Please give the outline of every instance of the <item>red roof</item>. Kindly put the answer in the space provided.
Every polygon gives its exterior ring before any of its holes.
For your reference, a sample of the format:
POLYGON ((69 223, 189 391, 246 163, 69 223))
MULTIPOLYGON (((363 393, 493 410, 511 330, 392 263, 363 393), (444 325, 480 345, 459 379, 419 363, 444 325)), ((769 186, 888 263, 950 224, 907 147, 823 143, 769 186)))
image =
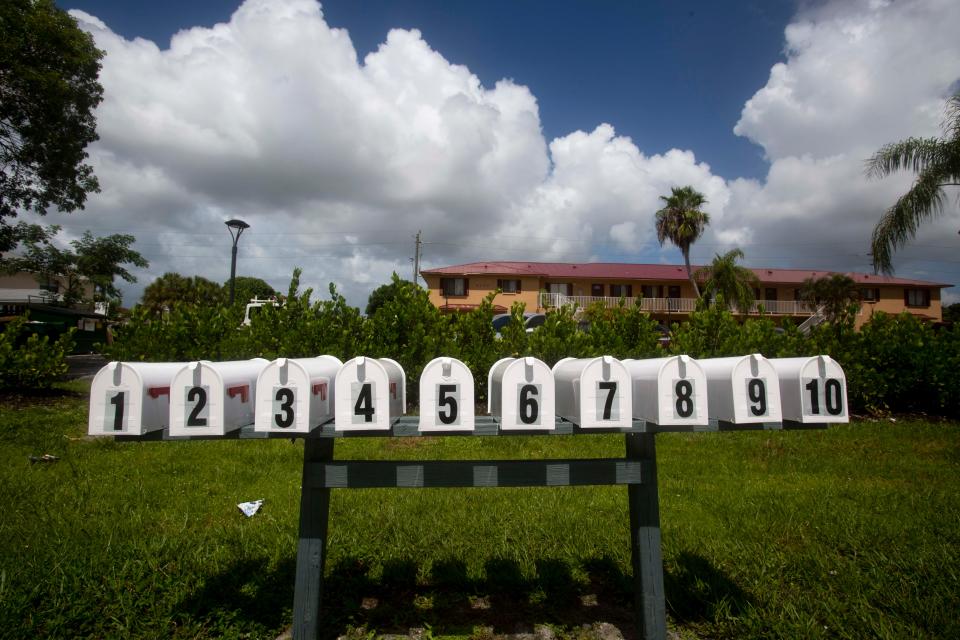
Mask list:
MULTIPOLYGON (((624 280, 683 281, 688 280, 685 266, 657 264, 502 262, 477 262, 420 271, 424 275, 442 275, 460 276, 483 275, 518 275, 535 276, 552 279, 584 278, 624 280)), ((762 283, 777 284, 802 284, 807 278, 819 278, 837 273, 823 270, 751 268, 762 283)), ((855 272, 846 272, 856 283, 864 285, 892 285, 943 288, 954 285, 855 272)), ((701 265, 693 265, 695 271, 701 265)))

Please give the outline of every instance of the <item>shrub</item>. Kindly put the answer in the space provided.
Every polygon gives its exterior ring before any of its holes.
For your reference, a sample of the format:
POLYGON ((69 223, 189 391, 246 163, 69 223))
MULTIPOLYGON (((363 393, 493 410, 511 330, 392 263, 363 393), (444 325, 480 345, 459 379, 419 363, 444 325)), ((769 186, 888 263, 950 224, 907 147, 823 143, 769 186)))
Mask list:
POLYGON ((49 336, 30 333, 25 337, 30 316, 26 314, 9 321, 0 335, 0 388, 27 389, 48 388, 59 378, 67 372, 66 355, 73 349, 73 328, 59 336, 57 340, 51 342, 49 336))

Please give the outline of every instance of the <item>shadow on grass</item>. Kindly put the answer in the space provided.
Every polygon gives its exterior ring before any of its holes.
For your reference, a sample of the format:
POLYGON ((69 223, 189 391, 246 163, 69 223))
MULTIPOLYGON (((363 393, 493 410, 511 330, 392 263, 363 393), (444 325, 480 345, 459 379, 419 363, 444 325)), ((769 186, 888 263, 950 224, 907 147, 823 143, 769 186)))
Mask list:
POLYGON ((237 627, 267 631, 281 628, 288 624, 292 610, 295 573, 295 557, 284 558, 277 566, 269 566, 265 558, 238 560, 219 573, 207 579, 204 586, 181 601, 174 611, 175 619, 185 618, 193 622, 202 622, 204 627, 227 634, 226 630, 237 627))
MULTIPOLYGON (((471 577, 464 562, 453 557, 433 562, 427 571, 410 559, 387 561, 378 577, 371 576, 371 566, 355 556, 342 559, 326 571, 321 619, 321 638, 332 639, 345 634, 350 627, 366 627, 381 633, 407 633, 411 627, 430 626, 435 634, 470 635, 476 627, 491 627, 495 633, 532 632, 536 624, 549 624, 570 628, 601 622, 613 623, 628 640, 635 637, 631 575, 625 575, 613 559, 605 556, 585 560, 578 569, 587 581, 574 579, 574 568, 568 562, 548 557, 536 561, 536 576, 524 576, 517 562, 493 557, 486 562, 482 578, 471 577)), ((176 614, 203 623, 208 628, 224 625, 224 630, 280 630, 291 622, 296 559, 291 557, 270 568, 264 560, 241 560, 207 581, 204 587, 181 602, 176 614)), ((669 616, 681 623, 710 622, 718 615, 737 616, 751 600, 728 576, 701 556, 686 551, 675 558, 675 569, 665 574, 665 588, 669 616)))
POLYGON ((470 635, 476 627, 489 627, 496 633, 532 632, 536 624, 550 624, 570 627, 607 621, 621 629, 626 638, 633 638, 630 581, 610 558, 591 559, 580 567, 588 576, 587 582, 575 581, 570 563, 552 558, 536 560, 536 576, 525 576, 517 562, 493 557, 486 561, 482 578, 471 577, 465 564, 455 557, 434 561, 427 571, 411 560, 392 561, 384 565, 381 579, 372 579, 358 559, 343 560, 328 572, 324 590, 321 638, 332 639, 345 633, 350 626, 374 629, 379 633, 407 633, 411 627, 430 626, 435 634, 470 635))
POLYGON ((664 581, 668 612, 677 622, 709 622, 722 618, 739 617, 752 602, 751 597, 744 591, 724 572, 716 567, 707 559, 697 554, 685 551, 675 557, 676 570, 665 571, 664 581))

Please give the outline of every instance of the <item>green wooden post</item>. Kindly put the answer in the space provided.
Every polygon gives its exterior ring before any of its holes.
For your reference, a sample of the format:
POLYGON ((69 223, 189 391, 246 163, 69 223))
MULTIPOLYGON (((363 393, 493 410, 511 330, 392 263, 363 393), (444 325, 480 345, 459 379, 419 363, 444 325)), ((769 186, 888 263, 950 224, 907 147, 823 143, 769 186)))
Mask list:
POLYGON ((665 600, 660 528, 655 443, 655 434, 626 434, 626 456, 628 460, 644 460, 643 483, 628 485, 632 563, 634 579, 634 606, 639 637, 645 640, 666 640, 665 600))
POLYGON ((312 477, 323 469, 315 463, 333 460, 334 438, 306 438, 304 442, 304 464, 302 480, 299 532, 295 581, 293 636, 295 640, 315 640, 319 633, 319 620, 323 587, 324 564, 327 553, 327 538, 328 518, 331 490, 323 486, 322 479, 312 477))

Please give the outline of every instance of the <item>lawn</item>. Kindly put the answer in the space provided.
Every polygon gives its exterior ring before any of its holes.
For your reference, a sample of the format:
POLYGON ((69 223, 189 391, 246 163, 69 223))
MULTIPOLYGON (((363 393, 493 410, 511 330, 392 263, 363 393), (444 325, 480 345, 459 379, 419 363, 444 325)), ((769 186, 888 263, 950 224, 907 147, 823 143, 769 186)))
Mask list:
MULTIPOLYGON (((960 424, 905 420, 858 422, 824 431, 661 434, 657 438, 668 623, 682 637, 960 638, 960 424)), ((81 381, 43 398, 2 397, 0 408, 0 637, 273 638, 291 624, 302 444, 285 440, 123 443, 85 438, 87 385, 81 381), (235 506, 238 502, 263 498, 263 510, 247 520, 235 506), (59 457, 56 462, 30 461, 44 453, 59 457)), ((604 620, 626 630, 632 615, 626 489, 620 486, 540 489, 334 490, 331 504, 324 637, 429 628, 433 637, 483 638, 538 624, 550 624, 560 637, 576 637, 579 626, 604 620)), ((569 437, 351 439, 336 443, 336 457, 385 459, 599 457, 623 455, 623 436, 596 435, 569 437)))

